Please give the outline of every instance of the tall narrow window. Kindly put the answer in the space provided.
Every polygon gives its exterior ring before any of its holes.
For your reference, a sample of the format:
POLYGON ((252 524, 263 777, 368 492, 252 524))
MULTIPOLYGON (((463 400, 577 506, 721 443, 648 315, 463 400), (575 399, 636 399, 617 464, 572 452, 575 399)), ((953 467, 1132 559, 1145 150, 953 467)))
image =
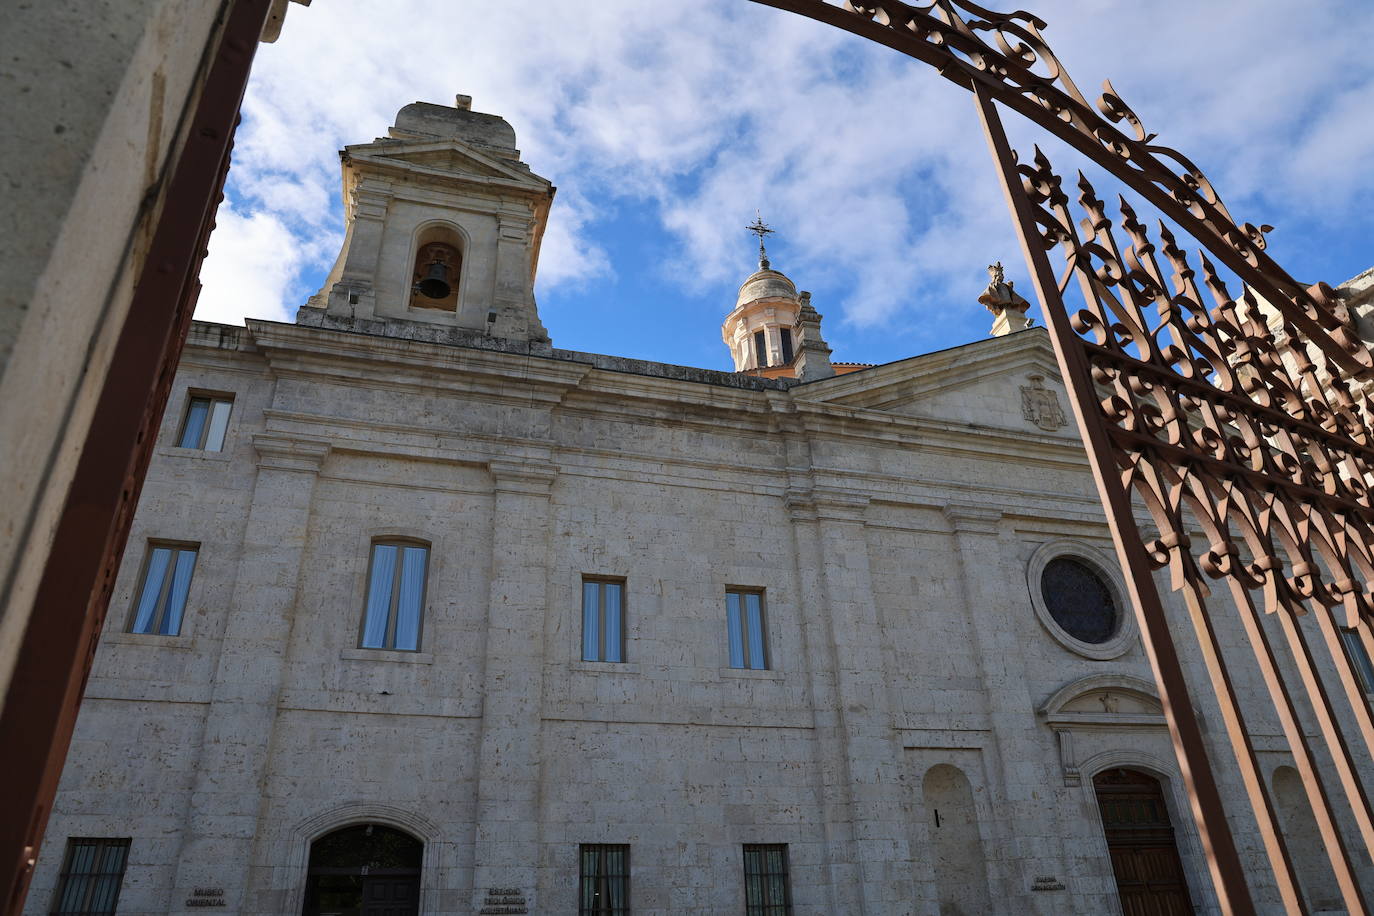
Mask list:
POLYGON ((192 396, 189 401, 186 415, 178 442, 178 447, 210 451, 222 451, 232 406, 232 399, 224 396, 192 396))
POLYGON ((765 368, 768 364, 765 331, 761 330, 754 333, 754 338, 756 365, 759 368, 765 368))
POLYGON ((419 647, 427 568, 428 546, 417 542, 389 541, 374 543, 372 548, 365 615, 361 643, 362 648, 389 649, 416 651, 419 647))
POLYGON ((793 346, 791 330, 787 328, 780 328, 780 338, 782 361, 785 364, 791 364, 793 357, 793 346))
POLYGON ((190 585, 197 558, 198 548, 192 545, 162 545, 150 543, 139 592, 134 607, 129 627, 130 632, 138 634, 161 635, 179 635, 190 585))
POLYGON ((585 844, 580 847, 579 916, 627 916, 630 912, 629 887, 629 845, 585 844))
POLYGON ((1341 628, 1339 632, 1352 666, 1363 690, 1367 694, 1374 694, 1374 667, 1357 630, 1341 628))
POLYGON ((744 844, 744 857, 746 916, 787 916, 792 913, 788 872, 788 849, 786 844, 744 844))
POLYGON ((726 597, 727 611, 727 629, 730 667, 761 670, 769 668, 766 644, 763 599, 763 591, 756 589, 733 589, 727 589, 726 597))
POLYGON ((624 640, 624 580, 619 580, 583 577, 583 626, 582 659, 586 661, 621 662, 625 661, 624 640))
POLYGON ((130 839, 69 838, 63 864, 51 910, 52 916, 111 916, 115 913, 130 844, 130 839))

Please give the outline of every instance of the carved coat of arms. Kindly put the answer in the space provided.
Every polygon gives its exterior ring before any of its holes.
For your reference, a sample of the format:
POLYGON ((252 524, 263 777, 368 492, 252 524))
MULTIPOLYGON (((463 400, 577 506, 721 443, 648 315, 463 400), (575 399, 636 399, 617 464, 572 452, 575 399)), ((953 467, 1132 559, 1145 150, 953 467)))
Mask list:
POLYGON ((1047 431, 1055 431, 1068 424, 1056 392, 1045 387, 1043 376, 1033 375, 1029 376, 1030 386, 1020 386, 1024 419, 1047 431))

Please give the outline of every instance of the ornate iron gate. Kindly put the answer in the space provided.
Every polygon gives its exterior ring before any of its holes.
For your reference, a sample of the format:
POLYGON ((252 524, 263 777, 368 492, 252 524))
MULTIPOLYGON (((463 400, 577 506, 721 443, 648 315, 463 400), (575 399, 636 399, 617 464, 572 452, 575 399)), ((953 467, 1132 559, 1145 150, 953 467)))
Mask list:
POLYGON ((945 77, 973 93, 1088 453, 1157 682, 1220 904, 1227 913, 1255 911, 1176 647, 1188 625, 1171 624, 1153 574, 1164 569, 1185 610, 1201 655, 1214 696, 1283 902, 1289 913, 1306 910, 1218 636, 1219 627, 1241 627, 1300 772, 1346 906, 1352 914, 1368 912, 1335 813, 1344 806, 1325 784, 1300 722, 1296 696, 1309 704, 1342 794, 1367 850, 1374 850, 1374 819, 1340 720, 1353 723, 1368 753, 1374 750, 1374 724, 1357 674, 1342 644, 1342 628, 1370 650, 1374 456, 1365 386, 1374 363, 1328 286, 1298 284, 1265 251, 1264 227, 1237 225, 1206 176, 1181 153, 1158 144, 1108 82, 1092 102, 1079 90, 1043 38, 1044 22, 1025 12, 997 13, 965 0, 834 2, 827 0, 755 0, 839 27, 931 64, 945 77), (1110 211, 1081 172, 1072 193, 1039 149, 1025 162, 1009 147, 997 103, 1028 118, 1105 169, 1164 217, 1152 231, 1124 195, 1110 211), (1335 685, 1325 684, 1301 617, 1310 612, 1337 674, 1335 685), (1299 684, 1288 685, 1262 616, 1275 617, 1299 684), (1342 693, 1352 715, 1341 717, 1328 691, 1342 693), (1202 246, 1193 253, 1164 220, 1172 223, 1202 246), (1143 533, 1132 500, 1145 509, 1153 531, 1143 533), (1075 279, 1080 302, 1068 308, 1064 296, 1075 279), (1057 247, 1063 258, 1057 273, 1049 254, 1057 247))

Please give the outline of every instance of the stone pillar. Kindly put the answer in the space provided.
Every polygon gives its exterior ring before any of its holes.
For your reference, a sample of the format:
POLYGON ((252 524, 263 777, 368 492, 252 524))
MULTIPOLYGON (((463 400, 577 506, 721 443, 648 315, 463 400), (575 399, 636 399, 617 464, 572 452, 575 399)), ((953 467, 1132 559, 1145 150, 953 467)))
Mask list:
MULTIPOLYGON (((823 709, 817 702, 818 731, 825 723, 838 735, 842 755, 827 763, 838 771, 825 773, 825 783, 834 784, 825 790, 826 819, 843 845, 831 875, 837 880, 836 895, 843 911, 873 914, 909 912, 914 893, 908 833, 902 812, 907 793, 901 744, 895 729, 884 671, 884 637, 874 597, 865 526, 868 496, 840 491, 815 491, 809 496, 815 519, 813 556, 798 555, 801 562, 818 570, 824 635, 830 648, 836 702, 823 709), (847 804, 847 812, 829 805, 847 804)), ((800 544, 810 547, 813 538, 802 523, 796 526, 800 544)))
POLYGON ((1020 595, 1025 574, 1003 560, 1015 553, 1000 540, 1002 511, 994 508, 950 504, 943 511, 952 529, 966 614, 975 640, 990 721, 990 809, 997 814, 989 832, 996 848, 986 848, 993 900, 1000 900, 1009 911, 1050 914, 1071 911, 1065 892, 1030 894, 1031 885, 1039 875, 1066 879, 1072 864, 1064 860, 1062 839, 1054 806, 1056 779, 1053 743, 1040 730, 1035 713, 1038 703, 1030 694, 1018 627, 1006 624, 1005 615, 1024 610, 1010 595, 1020 595))
POLYGON ((326 281, 327 309, 330 314, 346 317, 370 318, 375 315, 376 303, 375 276, 380 256, 385 219, 393 196, 390 183, 369 178, 360 182, 351 192, 351 214, 343 247, 335 265, 326 281))
POLYGON ((484 697, 474 837, 473 913, 482 913, 490 889, 518 889, 530 913, 541 912, 535 899, 538 859, 541 714, 544 624, 547 612, 551 489, 557 469, 541 462, 492 462, 490 468, 495 487, 489 608, 484 667, 484 697))
MULTIPOLYGON (((195 887, 223 887, 228 914, 254 910, 248 887, 254 837, 258 830, 272 736, 296 600, 302 554, 307 541, 314 487, 329 444, 260 434, 253 437, 259 468, 247 519, 232 600, 228 608, 187 821, 186 838, 178 864, 168 913, 200 912, 184 905, 195 887)), ((203 549, 226 550, 232 545, 210 542, 203 549)))

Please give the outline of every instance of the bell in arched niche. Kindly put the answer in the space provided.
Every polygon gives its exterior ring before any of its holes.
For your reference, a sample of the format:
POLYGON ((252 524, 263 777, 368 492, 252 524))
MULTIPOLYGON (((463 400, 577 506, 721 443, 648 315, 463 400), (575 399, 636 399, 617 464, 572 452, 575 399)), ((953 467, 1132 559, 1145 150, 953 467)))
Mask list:
POLYGON ((457 247, 445 242, 432 242, 421 246, 417 254, 412 281, 410 307, 442 310, 456 312, 457 308, 459 283, 461 275, 461 255, 457 247))

